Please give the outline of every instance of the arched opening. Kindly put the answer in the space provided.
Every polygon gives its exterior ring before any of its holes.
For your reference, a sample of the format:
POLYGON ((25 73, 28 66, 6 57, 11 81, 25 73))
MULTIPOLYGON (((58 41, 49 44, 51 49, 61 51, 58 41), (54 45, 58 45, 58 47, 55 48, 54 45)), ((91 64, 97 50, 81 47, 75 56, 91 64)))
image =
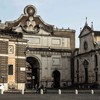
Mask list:
POLYGON ((83 65, 84 65, 85 75, 85 83, 88 83, 88 64, 89 64, 87 60, 84 60, 83 65))
POLYGON ((60 72, 57 70, 55 70, 55 72, 54 70, 52 74, 53 78, 53 87, 55 88, 59 88, 60 86, 60 72))
POLYGON ((27 84, 26 82, 27 86, 26 87, 27 89, 38 88, 39 84, 40 76, 40 66, 39 62, 36 58, 32 57, 27 57, 26 62, 27 60, 28 65, 27 66, 27 71, 26 69, 27 77, 26 75, 27 79, 27 84))
POLYGON ((99 66, 98 65, 98 59, 96 54, 95 56, 95 67, 99 66))
POLYGON ((77 58, 77 72, 76 70, 77 76, 77 83, 79 83, 79 60, 77 58))
POLYGON ((95 80, 97 83, 98 79, 98 58, 96 54, 95 57, 95 62, 94 60, 95 64, 94 70, 95 72, 95 80))

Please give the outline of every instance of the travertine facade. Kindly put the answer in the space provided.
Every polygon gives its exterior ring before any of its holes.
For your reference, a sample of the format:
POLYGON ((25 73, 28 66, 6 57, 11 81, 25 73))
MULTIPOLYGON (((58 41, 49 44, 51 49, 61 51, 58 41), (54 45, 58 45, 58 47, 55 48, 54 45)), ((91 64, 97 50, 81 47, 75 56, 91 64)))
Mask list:
POLYGON ((63 86, 70 85, 72 80, 71 79, 71 58, 72 50, 74 50, 75 46, 75 30, 69 29, 64 29, 54 28, 54 26, 46 23, 41 19, 41 17, 36 15, 36 10, 34 6, 32 5, 27 5, 24 10, 24 14, 19 17, 18 20, 13 21, 4 23, 4 24, 0 23, 0 48, 2 48, 0 52, 0 70, 2 78, 1 77, 0 82, 5 84, 5 90, 11 89, 12 88, 17 89, 21 89, 25 86, 26 89, 33 88, 42 84, 47 87, 53 87, 58 88, 63 86))

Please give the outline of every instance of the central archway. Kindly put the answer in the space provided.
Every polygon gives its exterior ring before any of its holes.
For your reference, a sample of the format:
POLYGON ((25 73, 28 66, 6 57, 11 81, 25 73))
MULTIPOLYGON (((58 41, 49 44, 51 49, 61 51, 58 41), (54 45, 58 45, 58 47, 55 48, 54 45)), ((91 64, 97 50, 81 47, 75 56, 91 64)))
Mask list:
POLYGON ((27 76, 30 77, 28 81, 27 79, 28 86, 27 84, 27 88, 32 89, 33 88, 37 88, 39 86, 40 74, 40 65, 38 60, 34 57, 27 57, 26 61, 28 64, 28 66, 29 64, 28 69, 31 71, 27 73, 27 76))

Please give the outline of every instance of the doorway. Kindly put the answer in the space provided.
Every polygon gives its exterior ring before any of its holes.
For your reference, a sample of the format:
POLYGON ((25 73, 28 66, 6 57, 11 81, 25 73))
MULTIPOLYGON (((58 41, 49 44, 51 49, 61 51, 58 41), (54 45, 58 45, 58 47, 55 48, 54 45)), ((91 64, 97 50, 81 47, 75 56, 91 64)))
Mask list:
POLYGON ((88 83, 88 68, 85 68, 85 83, 88 83))
POLYGON ((53 71, 52 75, 53 79, 53 87, 56 88, 60 88, 60 72, 58 70, 54 70, 56 71, 53 71))
POLYGON ((28 64, 26 72, 26 78, 27 76, 26 83, 26 88, 29 89, 38 88, 39 87, 40 73, 40 66, 39 62, 36 58, 32 57, 27 57, 26 61, 27 61, 28 64))
POLYGON ((85 75, 85 83, 88 83, 88 66, 89 64, 87 60, 84 60, 83 65, 84 65, 85 75))

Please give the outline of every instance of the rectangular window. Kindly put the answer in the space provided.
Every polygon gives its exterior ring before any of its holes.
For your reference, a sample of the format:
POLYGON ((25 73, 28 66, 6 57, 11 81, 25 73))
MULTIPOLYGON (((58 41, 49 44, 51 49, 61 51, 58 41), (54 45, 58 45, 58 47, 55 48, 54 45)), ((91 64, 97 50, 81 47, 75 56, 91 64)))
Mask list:
POLYGON ((40 38, 38 37, 31 37, 27 38, 24 38, 29 40, 28 43, 31 44, 40 44, 40 38))
POLYGON ((8 75, 13 75, 13 65, 8 65, 8 75))
POLYGON ((61 40, 60 39, 52 38, 52 45, 61 45, 61 40))
POLYGON ((61 61, 60 63, 60 58, 58 58, 54 57, 53 59, 52 57, 52 64, 55 65, 60 65, 61 61))

